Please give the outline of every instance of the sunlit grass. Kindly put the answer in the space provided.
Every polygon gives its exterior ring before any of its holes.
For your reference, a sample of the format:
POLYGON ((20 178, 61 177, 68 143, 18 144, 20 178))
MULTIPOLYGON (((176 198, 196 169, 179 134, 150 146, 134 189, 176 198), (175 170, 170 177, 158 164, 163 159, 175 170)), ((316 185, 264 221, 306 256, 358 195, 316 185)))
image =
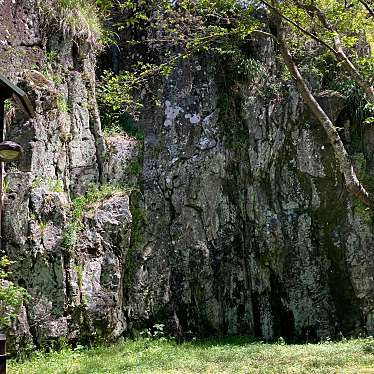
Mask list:
POLYGON ((80 374, 110 374, 131 372, 142 373, 298 373, 361 373, 365 374, 374 373, 374 340, 370 338, 344 341, 334 343, 328 342, 317 344, 291 345, 267 344, 259 342, 254 343, 244 338, 237 339, 200 341, 180 344, 171 341, 157 340, 148 340, 127 341, 108 347, 100 347, 91 349, 74 351, 66 350, 46 354, 38 353, 30 359, 24 362, 10 361, 8 373, 13 374, 41 374, 73 373, 80 374))

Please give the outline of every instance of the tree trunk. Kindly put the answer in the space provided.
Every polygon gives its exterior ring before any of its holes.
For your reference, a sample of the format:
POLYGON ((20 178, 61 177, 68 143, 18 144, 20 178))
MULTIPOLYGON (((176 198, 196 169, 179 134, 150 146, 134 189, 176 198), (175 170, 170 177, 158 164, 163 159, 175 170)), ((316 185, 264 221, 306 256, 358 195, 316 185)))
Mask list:
POLYGON ((335 54, 337 59, 342 62, 346 70, 349 74, 356 82, 366 94, 368 101, 374 103, 374 88, 364 80, 362 76, 354 65, 349 59, 346 55, 342 46, 339 36, 336 34, 334 38, 334 43, 336 52, 335 54))
POLYGON ((268 3, 266 0, 260 0, 261 3, 265 5, 276 14, 277 17, 285 19, 299 30, 324 46, 333 53, 336 59, 340 61, 347 72, 351 77, 361 88, 366 93, 368 101, 374 103, 374 89, 361 75, 357 68, 347 56, 344 51, 339 35, 334 27, 327 19, 324 13, 319 8, 314 5, 306 5, 298 0, 293 0, 294 4, 300 8, 308 12, 312 12, 316 14, 325 28, 335 34, 334 41, 334 48, 332 47, 317 35, 307 30, 299 24, 281 13, 277 7, 275 2, 273 0, 273 5, 268 3))
POLYGON ((277 37, 281 54, 288 69, 296 82, 297 89, 308 107, 325 130, 329 140, 333 148, 338 166, 344 177, 347 188, 351 193, 359 199, 367 206, 374 209, 374 200, 372 195, 362 186, 357 177, 353 167, 352 163, 339 134, 331 120, 321 107, 311 92, 306 83, 294 61, 292 56, 289 51, 284 35, 284 31, 282 23, 282 19, 278 12, 274 12, 274 17, 276 22, 277 32, 277 37))

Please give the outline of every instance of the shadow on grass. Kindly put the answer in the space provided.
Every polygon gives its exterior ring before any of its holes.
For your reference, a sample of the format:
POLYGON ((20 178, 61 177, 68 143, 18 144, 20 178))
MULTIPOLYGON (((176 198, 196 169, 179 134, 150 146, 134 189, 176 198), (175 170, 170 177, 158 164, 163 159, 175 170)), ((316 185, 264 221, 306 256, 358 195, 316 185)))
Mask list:
POLYGON ((258 344, 262 341, 257 338, 249 336, 228 336, 226 337, 206 338, 188 342, 190 344, 197 347, 203 347, 224 346, 228 345, 233 346, 244 346, 250 344, 258 344))

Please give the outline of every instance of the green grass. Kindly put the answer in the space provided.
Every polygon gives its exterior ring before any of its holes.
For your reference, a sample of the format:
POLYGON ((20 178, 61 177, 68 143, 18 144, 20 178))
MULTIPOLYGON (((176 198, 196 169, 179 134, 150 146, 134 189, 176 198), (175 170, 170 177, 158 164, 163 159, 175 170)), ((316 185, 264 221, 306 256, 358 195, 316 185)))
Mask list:
POLYGON ((94 46, 98 43, 103 31, 98 8, 97 8, 95 0, 37 0, 37 6, 40 13, 44 20, 45 24, 51 27, 58 27, 65 35, 73 38, 85 40, 94 46))
POLYGON ((108 347, 101 347, 84 350, 71 351, 67 350, 46 354, 38 353, 32 358, 25 362, 9 361, 9 366, 8 374, 31 374, 35 373, 52 374, 65 373, 88 374, 111 374, 132 372, 138 373, 300 373, 374 373, 374 340, 370 338, 331 343, 295 345, 266 344, 258 342, 253 343, 249 339, 241 338, 234 339, 201 341, 179 344, 169 341, 144 339, 133 341, 127 341, 108 347))

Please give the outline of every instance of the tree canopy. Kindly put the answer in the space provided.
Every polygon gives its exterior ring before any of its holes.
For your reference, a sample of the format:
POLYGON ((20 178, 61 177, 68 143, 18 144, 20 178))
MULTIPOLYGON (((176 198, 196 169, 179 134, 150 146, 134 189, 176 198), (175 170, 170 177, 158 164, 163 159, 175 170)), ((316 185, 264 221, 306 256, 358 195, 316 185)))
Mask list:
POLYGON ((369 125, 374 124, 374 59, 371 52, 374 45, 374 14, 372 2, 367 0, 217 0, 135 1, 131 0, 123 1, 97 0, 98 5, 107 10, 113 8, 121 15, 112 24, 115 28, 115 32, 126 30, 134 37, 127 42, 132 45, 141 45, 151 51, 157 50, 158 58, 145 62, 140 60, 130 68, 117 74, 106 72, 100 88, 103 106, 120 112, 133 113, 141 107, 141 102, 134 99, 133 92, 146 85, 149 80, 156 76, 168 75, 178 61, 203 51, 215 52, 222 56, 240 54, 240 45, 250 38, 270 38, 279 52, 287 68, 289 78, 293 80, 301 97, 316 119, 325 130, 334 152, 338 166, 344 177, 348 190, 367 206, 374 208, 374 199, 358 179, 349 155, 336 126, 319 104, 315 93, 310 87, 308 76, 310 72, 317 73, 327 77, 327 88, 338 91, 348 97, 354 92, 360 99, 360 122, 369 125))

